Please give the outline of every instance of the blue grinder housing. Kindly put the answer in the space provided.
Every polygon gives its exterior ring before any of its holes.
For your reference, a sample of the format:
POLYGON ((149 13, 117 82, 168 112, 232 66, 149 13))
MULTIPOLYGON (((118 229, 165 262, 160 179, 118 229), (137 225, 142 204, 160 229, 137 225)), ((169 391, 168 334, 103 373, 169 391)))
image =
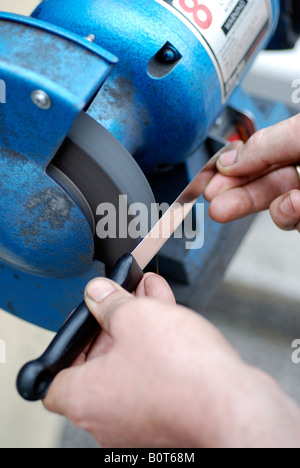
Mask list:
MULTIPOLYGON (((0 220, 0 307, 27 321, 55 331, 82 299, 83 290, 89 280, 104 273, 103 264, 93 259, 94 246, 90 228, 82 212, 46 173, 46 168, 60 148, 78 114, 84 110, 116 137, 133 156, 149 179, 157 200, 171 202, 203 166, 209 156, 203 145, 216 121, 228 106, 252 115, 257 129, 273 124, 289 116, 289 111, 279 104, 262 105, 245 94, 239 85, 258 52, 267 45, 276 28, 279 15, 279 0, 266 0, 268 8, 267 29, 253 44, 249 42, 249 55, 230 92, 224 94, 213 52, 188 23, 173 6, 182 4, 181 0, 43 0, 30 18, 7 14, 0 14, 0 78, 6 82, 7 102, 0 107, 0 175, 1 179, 0 220), (53 105, 49 113, 37 108, 30 99, 32 90, 44 89, 52 97, 53 105), (61 224, 49 221, 47 207, 54 203, 69 213, 61 224), (39 217, 40 231, 34 232, 34 222, 39 217), (83 38, 93 34, 96 42, 90 43, 83 38), (41 192, 46 197, 42 204, 38 196, 41 192)), ((168 279, 176 281, 179 300, 184 301, 200 290, 204 305, 223 274, 251 222, 247 220, 222 226, 213 221, 205 214, 205 246, 199 251, 185 251, 183 242, 172 239, 161 253, 161 271, 168 279)), ((233 9, 246 8, 255 0, 229 1, 233 9)), ((239 40, 246 40, 246 30, 239 40)))
MULTIPOLYGON (((106 127, 128 150, 136 159, 145 172, 153 171, 161 164, 174 165, 184 161, 196 151, 204 142, 210 130, 223 107, 219 78, 211 56, 192 30, 170 10, 161 4, 168 6, 173 3, 153 0, 75 0, 47 0, 42 3, 33 14, 35 18, 43 20, 65 28, 83 37, 94 33, 96 43, 119 58, 119 62, 90 108, 89 113, 106 127), (171 44, 181 55, 175 66, 171 63, 161 78, 151 68, 152 59, 167 44, 171 44)), ((268 32, 251 53, 250 65, 258 52, 266 46, 276 28, 279 14, 279 5, 277 0, 272 0, 269 16, 270 28, 268 32)), ((84 73, 88 74, 89 70, 85 68, 84 73)))

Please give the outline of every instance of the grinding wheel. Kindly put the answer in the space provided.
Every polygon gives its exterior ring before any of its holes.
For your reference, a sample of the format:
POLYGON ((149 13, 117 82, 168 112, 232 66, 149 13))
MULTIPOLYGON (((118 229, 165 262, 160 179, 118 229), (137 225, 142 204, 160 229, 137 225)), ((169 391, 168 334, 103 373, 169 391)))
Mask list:
MULTIPOLYGON (((126 212, 133 203, 143 203, 147 208, 148 216, 137 222, 144 224, 138 227, 140 233, 142 229, 148 231, 151 227, 150 221, 151 205, 155 200, 147 179, 133 158, 121 144, 109 132, 83 111, 76 120, 66 140, 48 168, 48 173, 72 198, 84 213, 94 234, 95 246, 95 259, 105 263, 109 270, 123 254, 133 250, 140 240, 130 238, 127 234, 126 238, 119 238, 119 219, 121 209, 125 209, 124 203, 126 199, 126 212), (95 229, 100 218, 97 214, 97 207, 104 203, 110 203, 116 208, 116 238, 108 237, 102 240, 98 237, 95 229), (122 200, 122 207, 119 206, 119 198, 123 194, 128 198, 122 200)), ((135 222, 133 217, 127 216, 127 229, 130 222, 135 222)))

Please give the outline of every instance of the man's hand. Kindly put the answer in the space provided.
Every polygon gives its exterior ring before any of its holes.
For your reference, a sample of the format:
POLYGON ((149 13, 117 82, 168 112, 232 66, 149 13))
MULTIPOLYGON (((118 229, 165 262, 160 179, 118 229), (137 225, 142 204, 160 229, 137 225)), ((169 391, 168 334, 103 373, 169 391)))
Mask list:
POLYGON ((164 280, 154 275, 146 275, 134 297, 109 280, 95 280, 88 285, 85 298, 89 308, 104 330, 89 349, 81 355, 71 368, 62 372, 56 377, 44 402, 47 409, 66 416, 77 426, 90 432, 102 447, 152 448, 195 447, 287 447, 300 446, 300 413, 295 404, 288 399, 271 379, 260 372, 247 366, 215 328, 201 316, 187 309, 175 305, 173 294, 164 280))
POLYGON ((220 174, 216 175, 206 188, 204 195, 210 203, 210 215, 214 220, 223 223, 239 219, 248 215, 269 209, 274 222, 281 228, 287 230, 300 229, 300 182, 295 165, 300 164, 300 114, 277 125, 258 132, 244 145, 242 144, 237 152, 224 153, 217 164, 220 174))

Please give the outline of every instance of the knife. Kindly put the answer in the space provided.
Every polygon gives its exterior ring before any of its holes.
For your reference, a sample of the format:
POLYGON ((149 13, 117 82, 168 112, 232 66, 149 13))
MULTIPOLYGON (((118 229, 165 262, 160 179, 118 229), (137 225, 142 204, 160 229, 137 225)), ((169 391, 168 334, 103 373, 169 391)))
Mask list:
MULTIPOLYGON (((21 370, 17 379, 17 389, 22 398, 28 401, 37 401, 42 399, 47 395, 50 385, 59 372, 71 366, 84 349, 94 340, 101 331, 101 327, 83 302, 70 316, 59 331, 43 355, 38 359, 27 363, 21 370)), ((127 254, 120 258, 109 278, 131 293, 134 292, 143 277, 143 271, 181 224, 193 208, 209 182, 217 172, 216 163, 222 153, 236 148, 240 144, 236 142, 224 147, 209 161, 161 218, 149 233, 140 243, 131 254, 127 254)))

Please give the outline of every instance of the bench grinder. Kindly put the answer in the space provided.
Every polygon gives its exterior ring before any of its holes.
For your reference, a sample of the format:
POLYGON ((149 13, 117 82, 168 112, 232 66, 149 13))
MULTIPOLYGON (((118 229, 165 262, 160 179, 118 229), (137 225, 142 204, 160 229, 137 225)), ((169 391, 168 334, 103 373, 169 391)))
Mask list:
MULTIPOLYGON (((85 285, 94 277, 103 275, 123 253, 131 251, 138 240, 129 238, 101 239, 97 236, 98 205, 111 202, 118 210, 127 210, 132 203, 139 202, 149 207, 156 201, 171 203, 222 143, 239 138, 245 141, 255 130, 275 123, 290 115, 283 105, 255 100, 245 94, 239 84, 259 51, 267 45, 276 28, 279 16, 278 0, 66 0, 43 0, 31 17, 0 13, 0 73, 1 85, 0 132, 0 307, 32 323, 55 331, 81 300, 85 285), (119 200, 121 195, 126 202, 120 209, 119 200)), ((186 250, 184 240, 172 239, 159 255, 160 272, 177 285, 179 300, 201 294, 203 306, 220 279, 250 224, 248 220, 221 226, 204 215, 205 241, 201 250, 186 250)))

